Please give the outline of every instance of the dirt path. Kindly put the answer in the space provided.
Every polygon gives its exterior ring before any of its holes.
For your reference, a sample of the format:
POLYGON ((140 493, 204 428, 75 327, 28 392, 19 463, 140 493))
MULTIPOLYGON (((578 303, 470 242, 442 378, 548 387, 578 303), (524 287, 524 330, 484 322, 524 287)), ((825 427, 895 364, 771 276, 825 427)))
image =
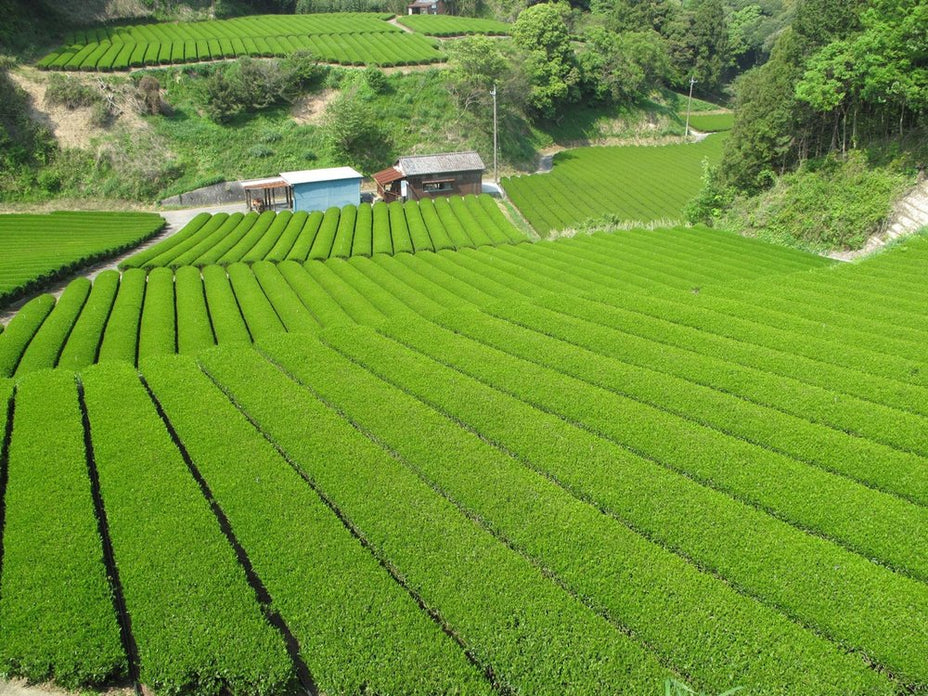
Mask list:
POLYGON ((398 17, 395 16, 387 21, 388 23, 393 25, 399 28, 403 31, 407 33, 415 33, 413 30, 400 23, 398 17))
MULTIPOLYGON (((0 696, 79 696, 74 692, 69 692, 50 685, 38 685, 28 684, 22 680, 12 680, 8 681, 0 681, 0 696)), ((130 688, 112 688, 110 689, 91 693, 99 693, 108 696, 133 696, 135 692, 130 688)))

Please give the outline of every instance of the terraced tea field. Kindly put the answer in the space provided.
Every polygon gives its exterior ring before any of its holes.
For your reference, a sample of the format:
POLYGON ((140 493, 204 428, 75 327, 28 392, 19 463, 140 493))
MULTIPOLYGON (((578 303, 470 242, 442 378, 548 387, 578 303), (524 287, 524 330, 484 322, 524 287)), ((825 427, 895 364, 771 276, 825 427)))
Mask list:
POLYGON ((588 221, 613 216, 621 220, 640 222, 681 220, 684 206, 700 191, 703 161, 716 162, 721 158, 724 135, 714 135, 698 143, 655 146, 592 147, 567 150, 554 155, 554 169, 548 173, 504 178, 502 184, 509 197, 540 235, 544 237, 554 231, 574 228, 588 221))
POLYGON ((398 18, 399 23, 421 34, 438 37, 472 35, 478 34, 504 36, 511 32, 511 25, 495 20, 445 15, 406 15, 398 18))
POLYGON ((319 14, 251 16, 225 20, 103 27, 77 32, 68 37, 63 47, 45 56, 37 64, 39 68, 62 70, 116 70, 250 56, 287 56, 299 51, 308 51, 322 61, 348 65, 376 65, 387 66, 430 63, 442 60, 436 42, 422 35, 408 33, 386 21, 391 15, 370 13, 319 14))
POLYGON ((505 217, 494 200, 488 195, 432 199, 431 200, 353 205, 310 213, 300 212, 265 213, 198 215, 178 233, 123 262, 122 268, 195 265, 228 264, 237 262, 322 260, 332 258, 449 250, 528 241, 505 217))
POLYGON ((144 213, 109 213, 57 212, 49 214, 12 214, 0 215, 0 306, 11 298, 94 261, 132 247, 160 231, 165 222, 159 215, 144 213))
POLYGON ((0 671, 75 686, 106 683, 120 676, 168 693, 403 693, 660 694, 668 677, 713 694, 740 685, 747 694, 901 694, 928 689, 928 371, 926 344, 928 237, 915 238, 872 260, 850 266, 701 228, 600 234, 552 242, 245 265, 136 269, 71 286, 55 307, 29 304, 0 336, 0 353, 19 341, 22 357, 6 363, 0 385, 0 426, 7 424, 0 457, 0 671))
POLYGON ((697 113, 691 114, 689 121, 691 127, 698 131, 709 133, 728 131, 732 129, 734 120, 734 115, 732 111, 725 113, 713 113, 707 114, 697 113))

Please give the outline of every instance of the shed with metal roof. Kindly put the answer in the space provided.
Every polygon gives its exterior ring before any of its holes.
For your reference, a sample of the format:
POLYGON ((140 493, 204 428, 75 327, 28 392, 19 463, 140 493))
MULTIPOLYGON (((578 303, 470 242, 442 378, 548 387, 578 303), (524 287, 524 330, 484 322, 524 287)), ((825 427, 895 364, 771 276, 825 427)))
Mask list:
POLYGON ((280 173, 280 178, 285 181, 292 191, 293 208, 294 212, 303 210, 309 212, 319 210, 323 211, 330 207, 343 207, 350 204, 357 206, 360 202, 360 189, 363 176, 351 167, 338 167, 325 169, 306 170, 280 173))
POLYGON ((485 166, 477 151, 415 155, 400 157, 394 166, 372 175, 378 186, 378 193, 386 201, 402 199, 417 200, 434 196, 480 194, 482 189, 482 179, 485 166))

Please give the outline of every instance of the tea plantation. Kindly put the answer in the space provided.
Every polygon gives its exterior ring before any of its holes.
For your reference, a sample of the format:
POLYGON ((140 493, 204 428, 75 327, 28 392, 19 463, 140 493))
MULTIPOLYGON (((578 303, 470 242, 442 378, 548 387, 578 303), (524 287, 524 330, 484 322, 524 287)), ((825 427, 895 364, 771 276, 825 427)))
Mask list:
POLYGON ((505 178, 502 183, 512 201, 540 235, 547 236, 554 231, 574 228, 606 216, 641 223, 655 221, 677 221, 683 219, 683 207, 700 191, 704 162, 716 163, 721 157, 725 134, 715 134, 697 143, 670 144, 658 147, 646 146, 585 147, 560 152, 555 155, 551 172, 505 178))
POLYGON ((105 213, 57 212, 49 214, 14 214, 0 215, 0 306, 13 298, 98 259, 104 258, 134 246, 159 232, 165 223, 159 215, 147 213, 105 213))
POLYGON ((270 258, 211 259, 204 265, 149 264, 156 256, 28 304, 0 335, 0 531, 0 672, 77 688, 129 681, 165 693, 660 694, 668 677, 710 694, 741 686, 745 694, 901 694, 928 690, 928 330, 928 236, 917 237, 863 263, 845 265, 703 227, 593 234, 555 241, 378 253, 270 258))
POLYGON ((384 66, 432 63, 442 59, 434 40, 419 34, 408 33, 386 21, 392 15, 372 13, 320 13, 282 17, 278 15, 250 16, 226 20, 99 27, 76 32, 67 37, 64 45, 48 54, 37 63, 39 68, 58 70, 106 71, 234 58, 241 56, 265 57, 289 55, 299 51, 309 52, 322 61, 347 65, 374 64, 384 66))

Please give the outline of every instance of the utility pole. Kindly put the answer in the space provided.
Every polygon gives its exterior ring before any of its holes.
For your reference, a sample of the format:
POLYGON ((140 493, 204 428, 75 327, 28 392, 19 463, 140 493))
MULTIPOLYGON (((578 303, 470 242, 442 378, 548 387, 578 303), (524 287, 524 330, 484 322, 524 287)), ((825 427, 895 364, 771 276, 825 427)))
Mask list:
POLYGON ((498 166, 498 131, 497 108, 497 86, 495 81, 493 87, 491 94, 493 98, 493 156, 494 178, 494 183, 499 187, 498 166))
POLYGON ((685 132, 685 138, 689 138, 689 124, 693 87, 696 82, 695 77, 691 76, 689 87, 689 93, 687 109, 685 132))

